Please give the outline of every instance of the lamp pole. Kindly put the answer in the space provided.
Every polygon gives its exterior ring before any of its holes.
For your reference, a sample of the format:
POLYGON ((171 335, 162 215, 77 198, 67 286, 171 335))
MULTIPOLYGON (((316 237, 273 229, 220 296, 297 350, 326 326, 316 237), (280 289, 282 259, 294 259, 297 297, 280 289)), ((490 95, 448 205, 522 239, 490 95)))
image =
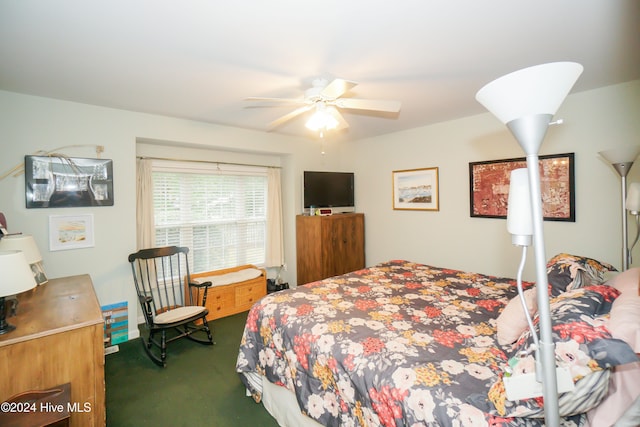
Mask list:
POLYGON ((626 201, 627 194, 626 187, 627 189, 626 180, 626 174, 621 176, 621 207, 622 217, 623 249, 623 271, 625 271, 629 268, 630 260, 630 251, 628 247, 628 228, 627 213, 625 205, 626 201))
POLYGON ((536 351, 536 370, 537 380, 542 382, 545 414, 545 424, 549 427, 557 427, 559 423, 559 407, 555 355, 555 347, 553 340, 548 291, 548 285, 543 225, 543 218, 538 153, 550 122, 552 118, 552 114, 536 114, 516 119, 506 124, 526 154, 526 160, 529 180, 532 215, 537 294, 540 336, 539 345, 536 351))
POLYGON ((612 165, 616 171, 621 175, 621 201, 622 223, 622 268, 624 272, 629 268, 630 260, 630 252, 628 248, 628 228, 627 213, 625 205, 627 194, 627 188, 626 177, 634 162, 626 162, 622 163, 616 163, 612 165))

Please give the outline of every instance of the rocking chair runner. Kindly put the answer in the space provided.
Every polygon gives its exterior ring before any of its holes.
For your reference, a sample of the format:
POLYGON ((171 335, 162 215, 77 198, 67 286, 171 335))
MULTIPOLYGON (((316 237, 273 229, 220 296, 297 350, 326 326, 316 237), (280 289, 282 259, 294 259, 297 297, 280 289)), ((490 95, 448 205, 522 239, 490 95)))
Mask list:
POLYGON ((202 344, 213 345, 212 335, 206 319, 208 311, 204 306, 211 281, 200 284, 191 283, 187 256, 189 249, 185 247, 170 246, 158 248, 143 249, 128 256, 128 260, 131 264, 134 282, 148 330, 148 337, 140 336, 144 349, 150 358, 159 366, 166 367, 166 349, 168 343, 183 337, 202 344), (178 335, 167 336, 167 330, 176 330, 178 335), (206 338, 192 335, 201 331, 206 334, 206 338), (201 301, 203 305, 195 305, 193 295, 197 295, 196 301, 201 301), (160 340, 155 336, 160 333, 160 340))

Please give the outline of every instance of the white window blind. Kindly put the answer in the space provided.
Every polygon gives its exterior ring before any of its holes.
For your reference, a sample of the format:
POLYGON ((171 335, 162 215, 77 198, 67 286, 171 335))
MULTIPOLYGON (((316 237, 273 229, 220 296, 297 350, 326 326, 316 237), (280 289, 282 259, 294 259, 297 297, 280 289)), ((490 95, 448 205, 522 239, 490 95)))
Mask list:
POLYGON ((265 249, 267 198, 267 168, 260 167, 160 161, 154 161, 153 172, 153 192, 156 242, 157 246, 174 245, 188 247, 192 272, 197 272, 225 268, 245 264, 263 265, 265 261, 265 249))

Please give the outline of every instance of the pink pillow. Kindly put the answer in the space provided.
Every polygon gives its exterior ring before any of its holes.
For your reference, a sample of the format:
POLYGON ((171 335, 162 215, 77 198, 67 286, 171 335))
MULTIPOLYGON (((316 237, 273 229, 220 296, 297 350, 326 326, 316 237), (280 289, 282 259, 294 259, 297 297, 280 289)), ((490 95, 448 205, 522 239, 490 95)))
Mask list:
POLYGON ((640 362, 636 362, 615 367, 612 373, 608 393, 600 404, 588 412, 588 420, 591 426, 612 426, 630 408, 634 401, 640 394, 640 362))
MULTIPOLYGON (((519 295, 509 301, 499 316, 496 321, 497 336, 497 340, 500 345, 506 345, 513 344, 528 327, 528 325, 519 295)), ((537 311, 537 304, 536 287, 524 290, 524 296, 532 319, 537 311)))
POLYGON ((640 296, 632 293, 622 293, 614 302, 611 309, 609 321, 607 326, 613 337, 623 340, 637 353, 640 353, 640 296))
POLYGON ((604 283, 619 290, 623 294, 629 293, 637 296, 639 292, 640 288, 639 286, 640 282, 640 268, 632 268, 616 275, 604 283))

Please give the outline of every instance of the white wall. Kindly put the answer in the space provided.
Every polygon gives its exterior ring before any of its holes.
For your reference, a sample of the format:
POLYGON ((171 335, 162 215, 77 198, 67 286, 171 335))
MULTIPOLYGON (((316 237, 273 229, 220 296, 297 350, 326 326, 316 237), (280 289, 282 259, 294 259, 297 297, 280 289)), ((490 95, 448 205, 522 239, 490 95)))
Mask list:
MULTIPOLYGON (((118 110, 0 91, 0 175, 23 161, 24 155, 68 145, 97 144, 106 146, 103 157, 113 159, 115 205, 111 207, 52 209, 25 209, 24 176, 6 178, 0 182, 0 211, 7 216, 10 230, 33 234, 41 250, 49 278, 90 273, 101 305, 129 301, 130 336, 135 336, 137 304, 126 256, 135 250, 135 159, 137 151, 183 158, 208 156, 211 160, 278 165, 282 166, 285 231, 286 280, 295 284, 295 215, 301 211, 301 175, 303 170, 354 170, 356 174, 356 202, 358 211, 365 213, 367 264, 401 258, 435 265, 513 277, 519 252, 511 246, 504 220, 469 217, 468 162, 517 157, 524 155, 507 130, 490 113, 366 140, 341 144, 329 144, 326 155, 320 155, 320 144, 314 140, 118 110), (391 200, 391 171, 398 170, 438 166, 440 177, 440 212, 393 211, 391 200), (52 252, 48 251, 48 216, 52 215, 93 213, 95 222, 95 248, 52 252), (168 149, 166 141, 179 147, 168 149)), ((540 154, 576 152, 576 223, 545 223, 547 255, 563 251, 595 257, 621 267, 620 177, 596 153, 601 150, 619 146, 637 144, 640 133, 640 80, 569 96, 556 116, 566 119, 563 126, 550 128, 540 154)), ((80 147, 64 150, 65 154, 78 157, 95 157, 93 148, 80 147)), ((629 176, 629 181, 640 180, 640 165, 629 176)), ((636 248, 636 258, 640 266, 640 254, 636 248)), ((631 222, 630 232, 636 232, 631 222)))
MULTIPOLYGON (((285 260, 289 268, 283 278, 295 284, 295 215, 301 211, 301 176, 304 169, 328 170, 339 166, 344 158, 338 147, 323 156, 320 152, 320 143, 314 140, 288 137, 275 134, 118 110, 0 91, 0 136, 2 151, 0 158, 0 175, 23 161, 25 155, 34 154, 39 150, 49 151, 63 146, 91 144, 104 145, 105 151, 101 157, 113 159, 115 203, 112 207, 25 209, 24 176, 8 177, 0 181, 0 211, 6 215, 10 232, 33 234, 42 253, 46 274, 51 278, 87 273, 91 275, 101 306, 127 300, 129 307, 130 337, 136 336, 137 306, 127 256, 136 250, 135 219, 135 160, 139 141, 140 150, 148 155, 160 154, 172 157, 201 159, 205 156, 213 160, 255 164, 280 165, 282 169, 285 231, 285 260), (49 215, 71 215, 89 212, 94 215, 95 248, 49 252, 48 231, 49 215), (180 148, 169 149, 165 146, 169 140, 180 148)), ((95 148, 77 147, 61 150, 67 155, 74 157, 96 157, 95 148)))
MULTIPOLYGON (((504 219, 470 218, 469 162, 520 157, 525 155, 508 130, 490 113, 356 142, 350 145, 351 155, 355 160, 356 184, 358 209, 366 213, 366 248, 367 264, 400 258, 439 266, 513 277, 521 253, 510 242, 504 219), (392 209, 392 171, 426 167, 439 167, 440 210, 436 212, 424 211, 400 211, 392 209)), ((565 120, 563 125, 550 127, 539 154, 575 153, 576 209, 576 222, 544 222, 547 259, 560 251, 593 257, 621 267, 621 187, 619 174, 597 154, 602 150, 627 145, 638 145, 640 141, 640 80, 628 83, 570 95, 555 117, 565 120)), ((628 182, 640 180, 640 164, 628 175, 628 182)), ((528 260, 527 278, 534 278, 532 252, 528 260)), ((635 248, 635 265, 640 265, 640 248, 635 248)), ((629 223, 631 240, 635 234, 635 226, 630 218, 629 223)))

